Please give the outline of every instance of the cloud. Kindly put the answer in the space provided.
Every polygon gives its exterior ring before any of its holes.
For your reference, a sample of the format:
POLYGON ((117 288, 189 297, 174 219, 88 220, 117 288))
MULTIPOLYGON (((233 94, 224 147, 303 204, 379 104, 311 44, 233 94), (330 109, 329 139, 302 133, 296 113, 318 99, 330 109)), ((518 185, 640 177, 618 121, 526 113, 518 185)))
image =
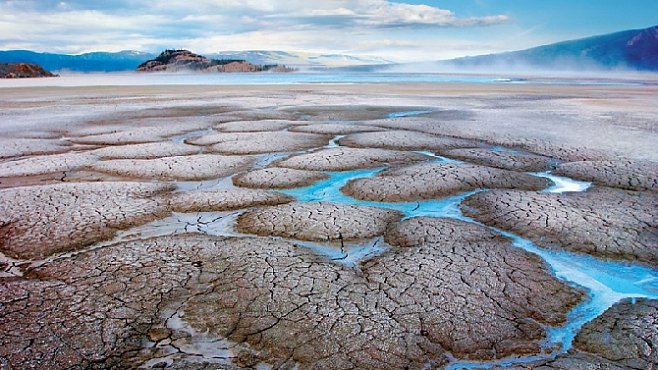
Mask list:
POLYGON ((461 17, 449 10, 427 5, 396 3, 385 0, 327 0, 320 2, 304 0, 152 0, 148 2, 121 0, 90 1, 86 0, 0 0, 0 49, 27 48, 45 51, 59 51, 78 52, 105 49, 113 50, 138 49, 155 51, 164 45, 168 47, 197 47, 199 52, 217 51, 223 49, 254 49, 258 48, 295 50, 354 51, 370 49, 382 39, 413 43, 414 38, 404 34, 421 29, 456 29, 491 26, 510 22, 509 16, 496 14, 477 17, 461 17))

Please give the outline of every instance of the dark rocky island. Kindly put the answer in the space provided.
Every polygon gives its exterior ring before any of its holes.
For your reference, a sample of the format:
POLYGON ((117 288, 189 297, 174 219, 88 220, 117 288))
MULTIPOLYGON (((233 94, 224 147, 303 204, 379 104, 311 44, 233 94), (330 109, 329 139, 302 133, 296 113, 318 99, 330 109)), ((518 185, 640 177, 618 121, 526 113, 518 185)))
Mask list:
POLYGON ((40 66, 36 64, 24 63, 0 63, 0 78, 27 78, 50 77, 56 77, 58 76, 46 70, 40 66))
POLYGON ((138 66, 137 72, 172 72, 187 71, 210 72, 261 72, 265 71, 280 72, 292 72, 294 69, 279 65, 258 65, 250 63, 244 60, 234 59, 219 60, 211 59, 205 57, 191 52, 187 50, 165 50, 156 58, 145 62, 138 66))

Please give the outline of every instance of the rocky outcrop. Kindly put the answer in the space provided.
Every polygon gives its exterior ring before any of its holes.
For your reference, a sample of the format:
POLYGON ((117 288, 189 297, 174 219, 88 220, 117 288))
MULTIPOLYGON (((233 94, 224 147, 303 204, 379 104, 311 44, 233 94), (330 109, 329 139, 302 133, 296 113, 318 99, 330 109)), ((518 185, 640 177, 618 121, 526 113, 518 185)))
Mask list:
POLYGON ((0 78, 29 78, 52 77, 56 77, 58 76, 46 70, 42 67, 40 65, 27 63, 0 63, 0 78))
POLYGON ((260 72, 264 71, 285 72, 289 72, 293 70, 284 66, 274 65, 258 65, 250 63, 244 60, 219 60, 209 59, 205 57, 191 52, 187 50, 165 50, 156 58, 145 62, 138 66, 137 72, 170 72, 189 71, 212 72, 260 72))

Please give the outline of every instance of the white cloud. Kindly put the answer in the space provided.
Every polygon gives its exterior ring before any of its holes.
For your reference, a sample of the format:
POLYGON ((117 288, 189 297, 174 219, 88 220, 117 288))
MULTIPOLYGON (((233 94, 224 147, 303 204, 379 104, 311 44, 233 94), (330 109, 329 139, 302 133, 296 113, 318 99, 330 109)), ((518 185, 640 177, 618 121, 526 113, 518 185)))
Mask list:
POLYGON ((83 0, 56 1, 52 0, 0 0, 0 49, 21 47, 45 51, 60 51, 79 52, 104 49, 109 50, 139 49, 155 51, 163 46, 192 48, 199 52, 211 52, 230 49, 270 49, 309 50, 329 52, 359 52, 365 50, 387 53, 393 50, 385 44, 410 44, 422 48, 441 39, 434 36, 424 40, 411 32, 430 29, 478 27, 501 24, 511 21, 506 15, 488 15, 480 17, 461 17, 449 10, 431 6, 396 3, 385 0, 327 0, 320 2, 304 0, 154 0, 136 5, 134 1, 120 0, 91 1, 83 0))

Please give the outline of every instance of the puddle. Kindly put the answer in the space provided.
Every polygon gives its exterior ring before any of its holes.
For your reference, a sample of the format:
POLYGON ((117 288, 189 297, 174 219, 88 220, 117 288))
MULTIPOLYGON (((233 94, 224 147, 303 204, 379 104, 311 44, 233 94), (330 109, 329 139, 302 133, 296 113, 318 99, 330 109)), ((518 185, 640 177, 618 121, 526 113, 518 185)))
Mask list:
POLYGON ((207 333, 197 333, 183 318, 183 314, 181 311, 182 304, 179 302, 176 309, 171 309, 163 311, 163 318, 165 318, 165 327, 171 330, 171 336, 156 343, 150 341, 146 345, 147 347, 157 349, 157 356, 143 363, 140 367, 150 369, 157 365, 161 366, 166 363, 165 368, 171 366, 177 362, 228 365, 235 356, 234 350, 240 346, 231 342, 226 339, 212 336, 207 333))
POLYGON ((214 128, 207 128, 207 129, 191 131, 184 134, 173 136, 169 139, 171 141, 175 143, 184 143, 186 139, 194 138, 203 136, 214 132, 214 128))
POLYGON ((406 111, 394 112, 387 114, 387 118, 391 119, 408 117, 415 116, 432 113, 432 111, 430 110, 418 110, 416 111, 406 111))
POLYGON ((543 172, 539 173, 529 173, 534 176, 546 178, 552 181, 554 185, 543 191, 550 193, 582 192, 586 191, 587 189, 591 187, 592 183, 580 181, 564 177, 553 175, 549 172, 543 172))
POLYGON ((20 267, 21 265, 25 264, 29 264, 33 261, 18 260, 7 256, 0 252, 0 279, 2 278, 19 277, 23 276, 23 272, 20 267))
POLYGON ((434 158, 439 162, 450 164, 464 163, 462 161, 456 160, 441 156, 431 151, 425 150, 417 150, 411 152, 416 153, 424 155, 429 157, 434 158))
POLYGON ((291 155, 305 153, 303 152, 279 152, 277 153, 270 153, 257 155, 257 159, 252 168, 253 169, 259 169, 264 168, 268 166, 274 162, 278 160, 283 159, 291 155))
POLYGON ((112 242, 131 240, 151 238, 155 237, 188 233, 200 233, 213 236, 227 236, 234 237, 243 235, 234 231, 234 226, 237 218, 243 211, 210 212, 182 213, 175 213, 166 218, 154 221, 132 229, 118 233, 112 242))
POLYGON ((235 187, 232 182, 233 175, 215 179, 196 181, 176 181, 172 182, 176 187, 177 191, 191 191, 200 190, 223 189, 229 189, 235 187))
POLYGON ((291 241, 297 246, 307 248, 319 255, 324 256, 333 261, 351 267, 355 267, 361 262, 365 260, 381 254, 391 247, 385 242, 383 237, 377 237, 366 241, 345 243, 338 242, 330 243, 318 243, 302 241, 291 241))
POLYGON ((325 148, 336 148, 340 146, 340 144, 338 144, 338 141, 346 136, 347 135, 337 135, 329 141, 328 145, 325 146, 325 148))

